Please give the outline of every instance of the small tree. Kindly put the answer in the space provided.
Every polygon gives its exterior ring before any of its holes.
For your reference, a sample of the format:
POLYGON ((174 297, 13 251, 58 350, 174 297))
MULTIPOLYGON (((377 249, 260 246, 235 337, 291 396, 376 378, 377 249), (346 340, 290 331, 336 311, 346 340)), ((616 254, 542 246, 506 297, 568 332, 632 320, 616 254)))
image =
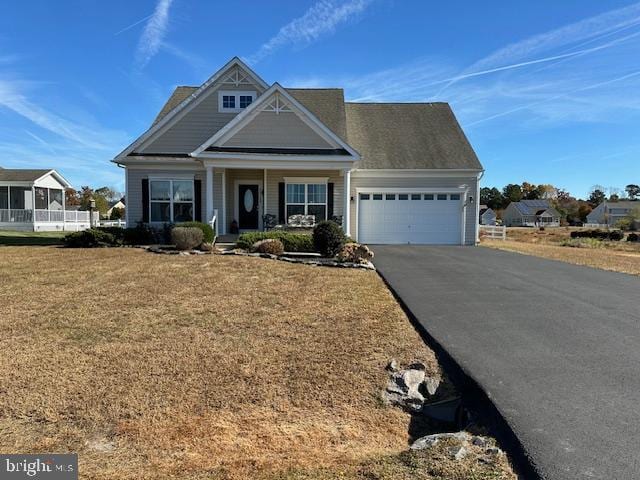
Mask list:
POLYGON ((123 218, 124 214, 124 209, 120 208, 113 208, 111 212, 110 219, 111 220, 119 220, 123 218))
POLYGON ((594 187, 590 193, 589 198, 588 196, 588 201, 592 208, 596 207, 603 202, 606 198, 606 194, 602 189, 594 187))
POLYGON ((639 186, 635 184, 630 184, 625 187, 625 190, 629 199, 634 200, 639 196, 640 196, 640 186, 639 186))

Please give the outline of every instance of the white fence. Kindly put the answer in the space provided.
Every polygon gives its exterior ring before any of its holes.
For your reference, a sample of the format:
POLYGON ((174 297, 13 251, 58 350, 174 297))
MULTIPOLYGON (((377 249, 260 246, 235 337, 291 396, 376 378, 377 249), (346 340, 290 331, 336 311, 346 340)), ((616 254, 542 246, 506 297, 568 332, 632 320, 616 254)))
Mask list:
POLYGON ((488 238, 506 240, 506 226, 480 225, 480 236, 488 238))
MULTIPOLYGON (((38 209, 33 210, 29 209, 0 209, 0 223, 73 223, 88 224, 90 220, 90 212, 86 211, 72 210, 73 211, 38 209)), ((99 217, 99 212, 93 212, 93 221, 97 224, 99 217)))
POLYGON ((121 220, 100 220, 99 225, 105 227, 119 227, 123 228, 127 225, 125 221, 120 219, 121 220))
POLYGON ((585 223, 584 222, 583 227, 590 228, 610 228, 611 226, 606 224, 592 223, 585 223))
POLYGON ((33 211, 24 209, 0 209, 0 223, 31 223, 33 220, 33 211))

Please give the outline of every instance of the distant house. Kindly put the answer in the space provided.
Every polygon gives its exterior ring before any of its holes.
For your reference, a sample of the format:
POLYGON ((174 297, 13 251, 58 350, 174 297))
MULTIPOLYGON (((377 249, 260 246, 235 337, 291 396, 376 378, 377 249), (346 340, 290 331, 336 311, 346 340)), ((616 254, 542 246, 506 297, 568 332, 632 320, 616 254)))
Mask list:
POLYGON ((119 200, 115 202, 110 202, 109 207, 109 208, 106 213, 106 218, 111 218, 112 213, 114 209, 119 209, 124 211, 125 207, 125 199, 124 197, 119 200))
POLYGON ((522 200, 518 202, 511 202, 505 210, 503 214, 503 223, 507 226, 526 226, 530 227, 541 226, 559 226, 561 214, 550 204, 549 200, 522 200))
POLYGON ((496 225, 496 219, 497 217, 495 211, 485 205, 480 205, 479 214, 479 225, 496 225))
POLYGON ((71 211, 65 207, 65 190, 71 186, 67 180, 55 170, 49 169, 4 169, 0 167, 0 230, 41 231, 70 230, 77 230, 89 228, 89 212, 83 211, 71 211))
POLYGON ((640 208, 640 201, 620 201, 614 202, 608 201, 604 201, 594 209, 587 215, 587 223, 594 224, 599 224, 612 226, 616 225, 618 221, 628 216, 634 208, 640 208))

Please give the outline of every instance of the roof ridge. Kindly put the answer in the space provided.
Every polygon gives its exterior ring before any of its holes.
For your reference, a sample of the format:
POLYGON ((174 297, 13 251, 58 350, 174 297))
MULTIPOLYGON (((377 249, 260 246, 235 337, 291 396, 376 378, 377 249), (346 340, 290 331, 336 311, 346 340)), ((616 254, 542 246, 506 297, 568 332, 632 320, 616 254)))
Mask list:
POLYGON ((436 102, 352 102, 346 101, 345 104, 360 105, 449 105, 449 102, 440 102, 442 101, 436 102))

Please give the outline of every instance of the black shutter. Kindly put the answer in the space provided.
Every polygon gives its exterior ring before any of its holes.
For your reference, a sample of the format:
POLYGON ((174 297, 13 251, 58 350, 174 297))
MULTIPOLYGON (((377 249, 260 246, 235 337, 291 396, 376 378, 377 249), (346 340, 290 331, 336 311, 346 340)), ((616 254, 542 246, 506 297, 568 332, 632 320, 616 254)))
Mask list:
POLYGON ((278 187, 278 202, 279 224, 286 224, 285 211, 285 182, 279 182, 278 187))
POLYGON ((331 220, 334 214, 334 183, 328 183, 327 186, 327 220, 331 220))
MULTIPOLYGON (((194 191, 195 203, 194 220, 201 222, 202 220, 202 208, 201 185, 201 180, 197 179, 194 182, 194 191)), ((205 222, 207 222, 211 219, 205 219, 205 222)))
POLYGON ((149 179, 142 179, 142 223, 149 223, 149 179))

